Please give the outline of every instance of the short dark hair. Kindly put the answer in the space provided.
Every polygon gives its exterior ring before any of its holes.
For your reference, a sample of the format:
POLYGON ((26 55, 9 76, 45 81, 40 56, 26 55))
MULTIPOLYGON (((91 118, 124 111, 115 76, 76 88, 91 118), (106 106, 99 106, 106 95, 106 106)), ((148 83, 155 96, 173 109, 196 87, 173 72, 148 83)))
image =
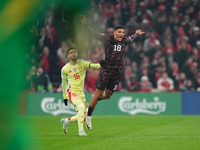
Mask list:
POLYGON ((67 55, 68 54, 70 50, 75 49, 76 51, 78 50, 74 47, 70 47, 67 51, 67 55))
POLYGON ((117 25, 114 27, 114 31, 118 29, 125 29, 125 27, 121 25, 117 25))

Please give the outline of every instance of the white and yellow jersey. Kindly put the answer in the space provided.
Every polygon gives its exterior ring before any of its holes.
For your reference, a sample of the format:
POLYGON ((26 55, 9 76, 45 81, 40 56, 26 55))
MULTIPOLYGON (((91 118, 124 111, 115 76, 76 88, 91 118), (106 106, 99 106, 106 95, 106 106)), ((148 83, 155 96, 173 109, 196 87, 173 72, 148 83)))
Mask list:
POLYGON ((69 99, 68 94, 68 92, 72 92, 77 94, 79 95, 83 94, 84 83, 85 77, 85 73, 87 68, 93 68, 100 69, 101 67, 101 65, 99 64, 95 64, 88 61, 80 60, 79 59, 75 65, 71 65, 70 62, 68 63, 62 68, 61 73, 62 82, 63 96, 64 99, 69 99))

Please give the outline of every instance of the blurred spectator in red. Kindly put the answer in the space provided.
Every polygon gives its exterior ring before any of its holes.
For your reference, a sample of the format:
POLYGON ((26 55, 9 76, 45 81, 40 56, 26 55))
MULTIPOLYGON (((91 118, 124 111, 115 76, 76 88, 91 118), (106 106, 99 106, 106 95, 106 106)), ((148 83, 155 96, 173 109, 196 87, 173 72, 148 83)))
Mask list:
POLYGON ((40 64, 44 69, 46 71, 49 73, 50 69, 49 58, 49 49, 46 45, 43 49, 43 54, 40 64))
POLYGON ((103 16, 109 17, 113 15, 114 14, 115 6, 109 1, 101 0, 99 3, 99 8, 103 14, 103 16))
POLYGON ((162 48, 162 52, 167 52, 167 50, 171 50, 173 52, 177 51, 176 50, 172 43, 170 39, 165 39, 164 42, 164 46, 162 48))
POLYGON ((176 42, 176 46, 177 50, 179 50, 183 48, 184 46, 187 50, 187 51, 191 52, 192 50, 192 46, 188 43, 188 39, 189 40, 187 36, 179 36, 181 37, 177 38, 176 42))
POLYGON ((131 73, 130 76, 126 76, 125 79, 125 89, 127 89, 129 91, 134 91, 138 90, 138 83, 139 85, 138 81, 137 76, 135 73, 131 73))
POLYGON ((139 90, 137 91, 142 92, 151 92, 152 88, 152 86, 151 82, 150 82, 148 77, 144 75, 143 77, 142 75, 139 86, 139 90))
POLYGON ((153 30, 149 32, 148 35, 148 36, 145 40, 143 46, 143 51, 146 52, 150 51, 155 48, 159 46, 160 46, 160 42, 156 37, 155 33, 153 30))
POLYGON ((55 49, 56 38, 57 38, 55 29, 54 28, 51 24, 52 23, 48 20, 46 23, 45 27, 46 33, 46 35, 44 41, 44 45, 49 47, 51 51, 50 50, 51 55, 55 55, 56 50, 55 49))
POLYGON ((152 28, 152 24, 150 20, 144 19, 143 18, 141 25, 141 29, 144 29, 142 30, 147 31, 151 28, 152 28))
POLYGON ((162 76, 163 72, 165 72, 165 70, 163 66, 161 65, 157 65, 155 69, 155 71, 153 75, 153 79, 151 81, 153 85, 153 87, 157 88, 155 87, 157 87, 157 82, 162 76))
POLYGON ((182 91, 186 88, 187 82, 186 76, 184 72, 182 72, 179 74, 179 78, 177 88, 178 90, 182 91))
POLYGON ((61 69, 67 62, 68 61, 67 56, 67 45, 65 41, 62 41, 61 46, 57 51, 58 60, 59 62, 59 68, 61 69))
POLYGON ((168 77, 168 75, 165 71, 162 75, 162 76, 157 82, 158 91, 159 89, 161 92, 165 92, 172 91, 174 88, 174 83, 172 79, 168 77))

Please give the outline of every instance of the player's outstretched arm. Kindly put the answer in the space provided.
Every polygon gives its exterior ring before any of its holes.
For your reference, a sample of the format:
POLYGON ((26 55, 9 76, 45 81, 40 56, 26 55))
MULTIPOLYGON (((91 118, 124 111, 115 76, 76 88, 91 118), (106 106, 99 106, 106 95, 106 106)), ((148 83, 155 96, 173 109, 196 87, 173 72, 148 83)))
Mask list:
POLYGON ((99 63, 101 62, 97 63, 90 63, 92 62, 82 60, 81 65, 82 63, 82 65, 85 69, 92 68, 97 69, 101 69, 103 66, 99 63))
POLYGON ((89 66, 89 68, 100 69, 102 68, 101 64, 99 63, 90 63, 89 66))
POLYGON ((146 32, 142 32, 141 29, 137 29, 139 30, 136 30, 135 34, 134 34, 130 36, 129 35, 126 41, 126 44, 128 44, 132 42, 133 42, 134 39, 139 36, 145 33, 146 32))
POLYGON ((91 36, 98 38, 99 34, 100 33, 95 32, 87 23, 87 20, 85 16, 81 15, 80 16, 80 21, 86 28, 86 29, 91 36))
POLYGON ((98 64, 92 63, 89 64, 89 68, 92 68, 99 69, 105 66, 105 60, 100 60, 100 62, 98 64))

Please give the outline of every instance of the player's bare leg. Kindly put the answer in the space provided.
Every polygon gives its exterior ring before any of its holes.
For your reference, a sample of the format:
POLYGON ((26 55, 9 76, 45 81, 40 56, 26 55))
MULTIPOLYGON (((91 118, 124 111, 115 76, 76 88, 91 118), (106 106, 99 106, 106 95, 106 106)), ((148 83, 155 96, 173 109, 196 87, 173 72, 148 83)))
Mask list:
MULTIPOLYGON (((104 92, 103 90, 96 89, 95 93, 94 94, 91 99, 90 104, 89 102, 89 107, 90 107, 94 108, 98 102, 98 101, 104 92)), ((89 112, 90 111, 88 108, 88 113, 89 115, 91 113, 90 117, 92 115, 92 112, 89 112)))
POLYGON ((110 99, 110 98, 114 92, 106 88, 101 96, 100 95, 100 100, 106 99, 110 99))
POLYGON ((86 119, 86 128, 89 130, 93 129, 92 128, 91 119, 92 113, 95 107, 98 102, 98 101, 103 93, 105 91, 97 89, 96 90, 94 95, 93 95, 91 100, 89 104, 88 113, 86 119))

